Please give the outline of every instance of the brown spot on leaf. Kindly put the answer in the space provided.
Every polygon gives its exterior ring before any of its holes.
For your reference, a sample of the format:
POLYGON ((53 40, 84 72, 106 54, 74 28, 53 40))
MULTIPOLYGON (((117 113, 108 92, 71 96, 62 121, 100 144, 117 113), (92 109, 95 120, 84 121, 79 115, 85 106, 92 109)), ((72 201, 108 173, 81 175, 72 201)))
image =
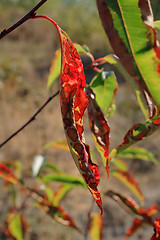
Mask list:
POLYGON ((70 128, 67 130, 67 134, 70 139, 75 142, 78 140, 78 134, 75 128, 71 127, 73 128, 70 128))
POLYGON ((83 147, 81 143, 79 142, 77 142, 74 146, 75 151, 79 153, 79 154, 83 151, 83 147))

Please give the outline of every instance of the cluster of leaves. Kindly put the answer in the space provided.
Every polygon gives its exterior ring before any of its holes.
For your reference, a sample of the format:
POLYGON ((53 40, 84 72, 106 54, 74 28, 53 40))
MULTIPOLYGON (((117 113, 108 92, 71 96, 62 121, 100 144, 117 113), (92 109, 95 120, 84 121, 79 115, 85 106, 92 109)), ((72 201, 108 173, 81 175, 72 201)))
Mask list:
MULTIPOLYGON (((142 160, 151 161, 157 165, 157 161, 151 153, 144 149, 139 147, 133 147, 132 145, 146 138, 160 128, 160 97, 159 93, 160 87, 160 49, 155 30, 159 28, 159 20, 154 24, 151 6, 149 1, 139 0, 130 1, 114 0, 97 0, 97 5, 102 24, 108 37, 112 47, 116 55, 109 55, 95 60, 87 47, 74 44, 66 33, 51 19, 42 15, 33 16, 34 19, 43 18, 48 20, 56 27, 59 37, 61 48, 57 51, 53 60, 48 81, 48 87, 51 87, 54 81, 60 76, 60 98, 62 118, 67 141, 57 141, 52 143, 47 146, 57 147, 71 152, 72 156, 83 179, 64 174, 55 166, 45 161, 44 158, 38 157, 35 161, 33 169, 33 176, 38 177, 43 186, 43 191, 35 190, 25 186, 23 179, 19 178, 8 168, 7 163, 0 165, 0 175, 21 191, 22 193, 31 197, 36 202, 36 206, 48 214, 57 221, 65 225, 72 227, 81 232, 72 219, 64 210, 61 206, 60 201, 73 187, 78 187, 88 188, 101 211, 101 215, 95 214, 91 215, 89 227, 91 236, 93 240, 102 239, 103 211, 102 197, 108 196, 114 200, 119 204, 129 213, 134 216, 133 224, 126 234, 125 239, 132 235, 144 222, 155 227, 155 232, 151 239, 159 239, 160 235, 159 228, 159 219, 154 223, 152 217, 157 211, 157 206, 152 206, 148 209, 143 209, 134 200, 113 191, 109 191, 106 193, 101 193, 98 189, 100 178, 98 167, 91 158, 91 151, 89 145, 85 143, 84 136, 84 132, 82 120, 84 112, 87 108, 91 132, 97 148, 100 154, 108 176, 110 174, 122 181, 139 199, 143 204, 144 200, 143 195, 136 181, 128 171, 127 164, 121 159, 130 158, 138 158, 142 160), (124 77, 130 83, 142 111, 146 119, 145 123, 137 123, 128 130, 121 143, 110 152, 109 146, 110 142, 110 132, 109 119, 115 112, 114 97, 118 88, 118 84, 114 72, 105 72, 98 67, 105 63, 108 63, 118 69, 124 77), (79 54, 86 54, 91 60, 91 65, 87 68, 92 68, 97 74, 88 86, 86 85, 83 65, 79 54), (52 181, 61 182, 61 186, 55 193, 48 184, 52 181), (50 174, 42 174, 45 167, 52 169, 50 174)), ((10 236, 14 239, 23 240, 27 228, 27 224, 17 208, 11 213, 7 221, 7 226, 3 233, 10 236)))

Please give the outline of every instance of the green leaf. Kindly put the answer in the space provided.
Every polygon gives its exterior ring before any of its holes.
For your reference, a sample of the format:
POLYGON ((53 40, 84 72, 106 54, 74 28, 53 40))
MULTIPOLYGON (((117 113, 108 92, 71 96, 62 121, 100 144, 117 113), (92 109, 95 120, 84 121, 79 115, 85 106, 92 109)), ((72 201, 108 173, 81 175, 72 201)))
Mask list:
POLYGON ((126 149, 119 153, 117 156, 122 158, 137 159, 143 160, 146 161, 151 161, 156 164, 159 162, 157 160, 152 153, 143 148, 139 147, 130 147, 126 149))
POLYGON ((144 202, 144 198, 139 187, 137 182, 136 181, 129 173, 130 172, 120 170, 118 169, 113 169, 115 170, 110 170, 111 175, 112 175, 117 178, 123 183, 138 197, 142 203, 144 202))
POLYGON ((80 54, 84 54, 88 56, 90 56, 90 52, 88 47, 85 45, 81 45, 77 43, 74 43, 74 45, 76 48, 78 53, 80 54))
POLYGON ((71 184, 67 185, 64 185, 60 187, 57 191, 58 192, 55 192, 53 201, 53 205, 55 206, 59 206, 60 204, 60 202, 65 196, 74 186, 75 185, 69 185, 71 184))
POLYGON ((92 240, 101 240, 102 238, 102 234, 103 220, 102 216, 96 213, 95 213, 91 215, 89 228, 89 232, 92 240))
POLYGON ((154 26, 155 28, 158 32, 159 34, 160 30, 160 20, 158 20, 154 22, 154 26))
POLYGON ((107 115, 109 108, 110 107, 112 103, 116 92, 118 87, 118 84, 116 80, 116 76, 115 76, 114 72, 107 72, 103 71, 101 72, 95 76, 90 85, 91 90, 92 89, 96 96, 96 100, 99 106, 104 112, 107 115))
POLYGON ((9 230, 14 238, 17 240, 24 240, 23 236, 23 232, 22 227, 21 219, 20 215, 10 215, 11 220, 10 221, 8 226, 9 230))
POLYGON ((56 172, 61 172, 61 170, 55 165, 49 162, 47 162, 44 167, 47 168, 48 168, 56 172))
POLYGON ((116 55, 112 54, 109 54, 102 58, 105 62, 110 64, 118 70, 127 82, 129 82, 130 85, 137 99, 139 105, 146 119, 147 121, 149 117, 149 112, 147 103, 143 93, 138 84, 135 83, 134 79, 126 70, 119 60, 119 59, 116 55))
POLYGON ((50 88, 54 82, 60 75, 61 59, 61 51, 59 48, 55 53, 55 55, 53 59, 51 64, 49 76, 48 75, 47 87, 50 88))
POLYGON ((105 0, 106 6, 102 5, 101 1, 97 1, 99 12, 103 25, 108 36, 113 49, 120 59, 123 65, 131 76, 133 76, 136 82, 140 84, 141 88, 147 91, 159 108, 160 108, 160 96, 159 92, 160 86, 160 52, 156 37, 155 30, 153 27, 153 18, 151 10, 149 5, 149 1, 127 0, 105 0))
POLYGON ((43 177, 42 180, 43 181, 45 182, 43 183, 47 183, 53 181, 59 182, 65 184, 69 184, 75 187, 81 187, 86 188, 86 184, 85 183, 81 178, 72 176, 67 174, 60 173, 58 174, 49 174, 43 177))
POLYGON ((111 162, 111 164, 114 164, 117 168, 121 170, 126 171, 128 170, 128 167, 126 163, 121 159, 117 158, 113 158, 111 162))

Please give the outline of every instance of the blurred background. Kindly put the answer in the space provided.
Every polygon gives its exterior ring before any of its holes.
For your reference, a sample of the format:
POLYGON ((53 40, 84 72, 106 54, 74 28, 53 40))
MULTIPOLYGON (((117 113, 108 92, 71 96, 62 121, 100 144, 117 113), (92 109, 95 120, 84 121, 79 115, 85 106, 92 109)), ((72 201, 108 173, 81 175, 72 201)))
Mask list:
MULTIPOLYGON (((2 142, 30 118, 34 113, 45 101, 50 95, 58 90, 59 86, 59 81, 55 82, 51 90, 47 90, 47 80, 49 72, 50 64, 55 52, 59 47, 58 35, 50 23, 44 20, 30 20, 0 41, 0 142, 2 142)), ((62 168, 65 172, 79 176, 79 174, 69 153, 54 149, 44 149, 44 145, 51 141, 64 138, 64 134, 61 119, 59 105, 59 98, 57 97, 43 110, 34 122, 33 122, 22 132, 2 148, 0 152, 0 161, 12 160, 22 162, 24 174, 30 172, 33 159, 35 155, 41 154, 62 168)), ((73 42, 87 45, 92 53, 97 58, 112 52, 106 36, 101 25, 98 15, 95 1, 85 0, 48 0, 37 12, 46 15, 50 17, 58 23, 61 28, 67 32, 73 42)), ((119 89, 116 96, 115 102, 117 106, 117 111, 110 122, 111 128, 111 148, 117 146, 121 141, 126 131, 134 124, 138 122, 145 122, 130 88, 123 80, 121 76, 118 79, 119 85, 119 89)), ((47 239, 67 240, 74 239, 79 240, 84 239, 79 234, 60 225, 51 221, 49 217, 44 215, 35 209, 31 209, 26 213, 33 229, 28 236, 28 240, 32 239, 36 240, 47 239)), ((130 169, 132 173, 140 183, 146 202, 145 208, 155 203, 160 206, 160 201, 159 197, 160 189, 158 182, 160 169, 149 162, 144 162, 136 159, 130 163, 130 169)), ((121 240, 133 219, 129 216, 115 204, 108 200, 104 203, 105 215, 106 239, 112 240, 116 239, 121 240)), ((39 1, 33 0, 0 0, 0 31, 10 26, 20 18, 35 5, 39 1)), ((71 192, 64 203, 65 207, 76 220, 81 227, 85 226, 87 220, 86 211, 88 211, 92 201, 90 193, 78 189, 71 192)), ((142 146, 153 152, 158 160, 160 158, 159 149, 159 132, 145 142, 139 143, 138 146, 142 146)), ((115 191, 120 189, 132 197, 132 193, 122 185, 116 185, 120 183, 111 177, 101 188, 108 190, 111 184, 115 191)), ((132 239, 149 239, 153 231, 151 228, 145 228, 132 239), (148 238, 145 236, 148 232, 148 238)), ((159 0, 152 0, 151 2, 153 9, 155 20, 160 19, 160 5, 159 0)), ((9 204, 4 206, 4 197, 2 193, 0 200, 0 209, 0 226, 5 218, 5 212, 9 204)), ((88 128, 87 114, 85 116, 84 123, 86 127, 86 139, 93 147, 93 141, 88 128)), ((94 74, 92 71, 86 74, 87 81, 90 81, 94 74)), ((85 67, 90 63, 86 57, 82 57, 85 67)), ((105 70, 111 70, 110 66, 104 65, 105 70)))

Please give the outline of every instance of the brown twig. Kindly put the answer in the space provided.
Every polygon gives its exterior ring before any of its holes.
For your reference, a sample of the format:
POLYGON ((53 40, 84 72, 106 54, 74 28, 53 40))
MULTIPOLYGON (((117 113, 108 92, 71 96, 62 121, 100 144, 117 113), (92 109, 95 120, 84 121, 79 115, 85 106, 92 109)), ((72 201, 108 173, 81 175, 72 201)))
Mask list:
POLYGON ((36 6, 31 9, 28 13, 15 23, 7 29, 2 30, 0 34, 0 39, 1 39, 11 32, 17 28, 21 25, 28 20, 32 18, 36 15, 36 11, 48 0, 41 0, 36 6))
POLYGON ((15 136, 20 132, 28 125, 33 121, 37 118, 36 117, 43 109, 51 100, 59 94, 59 89, 58 91, 47 99, 47 100, 36 112, 24 125, 15 132, 3 142, 0 144, 0 148, 6 144, 8 142, 15 136))

